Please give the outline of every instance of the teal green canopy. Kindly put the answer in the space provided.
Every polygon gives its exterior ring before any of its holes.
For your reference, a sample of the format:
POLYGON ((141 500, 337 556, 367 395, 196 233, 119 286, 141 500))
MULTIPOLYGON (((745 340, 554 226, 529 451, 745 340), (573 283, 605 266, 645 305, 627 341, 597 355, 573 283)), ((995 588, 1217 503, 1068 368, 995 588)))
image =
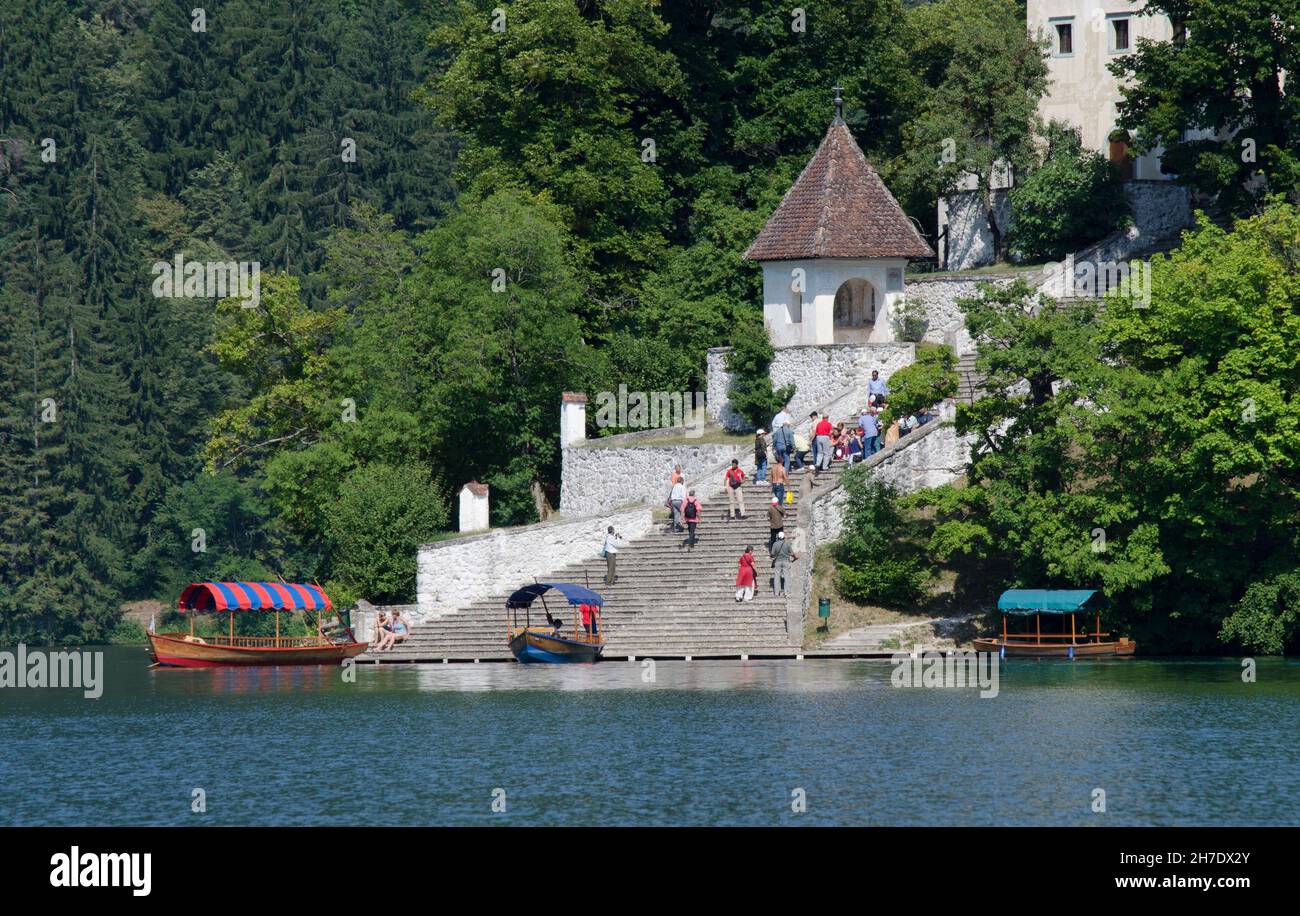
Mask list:
POLYGON ((1066 614, 1095 608, 1102 603, 1103 599, 1100 592, 1091 590, 1011 589, 1004 592, 999 598, 998 609, 1004 613, 1013 614, 1028 614, 1039 613, 1066 614))

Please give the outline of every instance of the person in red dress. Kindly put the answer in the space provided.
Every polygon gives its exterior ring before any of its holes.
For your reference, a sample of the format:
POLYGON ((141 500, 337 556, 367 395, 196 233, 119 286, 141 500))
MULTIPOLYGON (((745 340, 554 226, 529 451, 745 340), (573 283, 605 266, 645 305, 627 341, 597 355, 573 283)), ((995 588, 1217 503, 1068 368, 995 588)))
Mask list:
POLYGON ((756 578, 752 545, 748 546, 740 559, 738 573, 736 579, 736 598, 737 602, 753 600, 756 578))

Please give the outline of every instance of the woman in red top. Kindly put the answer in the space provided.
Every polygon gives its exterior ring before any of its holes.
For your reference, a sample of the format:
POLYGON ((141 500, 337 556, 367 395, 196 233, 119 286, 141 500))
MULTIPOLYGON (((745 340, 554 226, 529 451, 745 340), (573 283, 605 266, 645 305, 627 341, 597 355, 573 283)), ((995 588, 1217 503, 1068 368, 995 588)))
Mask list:
POLYGON ((584 603, 579 606, 583 625, 589 638, 594 634, 598 633, 597 606, 590 604, 584 603))
POLYGON ((737 592, 736 590, 736 601, 751 601, 754 595, 756 579, 752 546, 748 546, 739 561, 739 568, 736 580, 737 592))

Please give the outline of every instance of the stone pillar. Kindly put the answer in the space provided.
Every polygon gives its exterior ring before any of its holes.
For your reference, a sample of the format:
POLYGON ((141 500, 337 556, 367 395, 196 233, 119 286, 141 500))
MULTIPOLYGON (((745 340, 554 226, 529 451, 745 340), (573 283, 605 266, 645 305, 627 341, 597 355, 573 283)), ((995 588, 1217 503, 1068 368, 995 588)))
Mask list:
POLYGON ((563 392, 560 425, 561 445, 563 449, 575 443, 586 441, 586 409, 587 397, 585 393, 575 392, 563 392))
POLYGON ((468 483, 461 490, 459 496, 459 528, 460 532, 475 531, 485 531, 489 529, 489 487, 475 480, 468 483))

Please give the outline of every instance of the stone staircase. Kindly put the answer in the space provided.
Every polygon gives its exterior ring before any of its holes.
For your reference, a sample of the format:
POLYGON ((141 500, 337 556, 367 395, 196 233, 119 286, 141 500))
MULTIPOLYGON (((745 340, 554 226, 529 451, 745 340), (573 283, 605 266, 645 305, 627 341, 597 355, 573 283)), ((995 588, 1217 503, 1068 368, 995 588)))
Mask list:
POLYGON ((981 387, 984 377, 976 370, 976 351, 971 351, 960 356, 955 368, 958 375, 958 388, 956 396, 956 401, 963 404, 970 405, 976 400, 984 396, 981 387))
MULTIPOLYGON (((652 534, 630 542, 618 551, 618 581, 610 588, 604 585, 605 561, 598 557, 565 566, 540 580, 589 586, 606 598, 602 618, 606 639, 605 658, 738 656, 798 652, 803 633, 787 631, 787 600, 774 595, 769 579, 771 567, 766 551, 769 534, 767 511, 771 497, 770 483, 756 483, 751 472, 744 489, 747 513, 743 520, 727 521, 727 497, 715 481, 695 481, 703 512, 694 548, 684 546, 685 534, 668 533, 666 522, 652 534), (759 582, 753 601, 736 603, 734 583, 740 557, 747 545, 754 546, 759 582)), ((405 643, 387 653, 368 652, 357 660, 364 662, 507 660, 505 593, 475 602, 458 611, 425 620, 405 643)), ((786 536, 793 537, 799 501, 835 484, 846 465, 836 461, 827 472, 791 472, 795 504, 786 506, 786 536)), ((550 602, 552 614, 562 609, 567 622, 573 619, 566 602, 550 602)), ((545 622, 540 602, 534 605, 534 622, 545 622)))

